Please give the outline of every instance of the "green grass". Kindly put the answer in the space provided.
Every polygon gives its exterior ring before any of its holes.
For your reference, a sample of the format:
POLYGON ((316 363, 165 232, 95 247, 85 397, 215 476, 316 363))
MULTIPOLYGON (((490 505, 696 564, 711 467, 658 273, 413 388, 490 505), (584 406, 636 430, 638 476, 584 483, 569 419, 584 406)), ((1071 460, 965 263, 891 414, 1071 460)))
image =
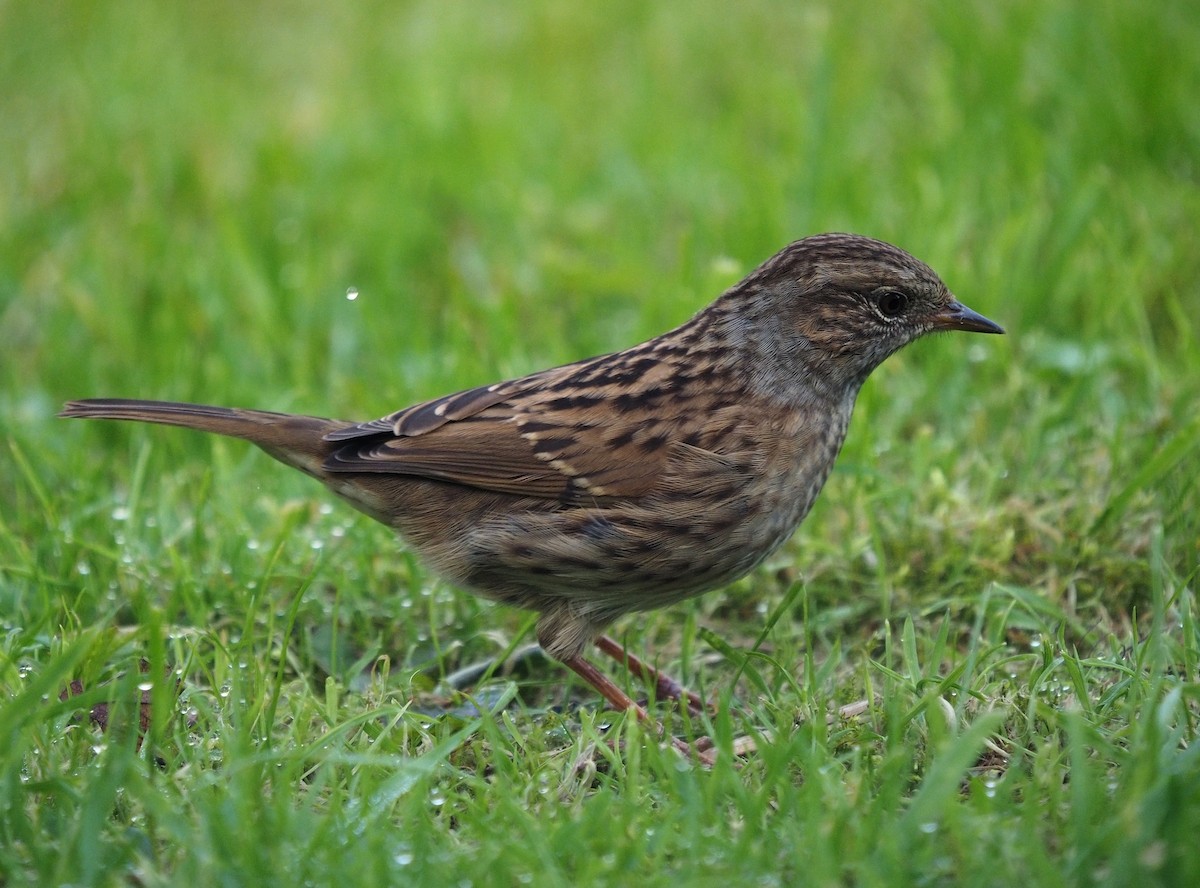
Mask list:
POLYGON ((1200 445, 1200 12, 1193 3, 741 4, 543 3, 520 4, 70 4, 14 2, 0 7, 0 833, 0 884, 515 884, 1193 885, 1200 882, 1200 639, 1196 603, 1200 445), (730 589, 616 627, 627 642, 723 704, 711 721, 689 724, 665 706, 654 710, 677 733, 760 737, 755 757, 705 772, 679 760, 549 662, 493 678, 460 697, 437 687, 438 676, 528 641, 529 618, 439 585, 389 534, 247 446, 172 430, 56 421, 52 414, 70 396, 157 396, 367 419, 419 399, 631 344, 682 320, 790 239, 822 230, 851 230, 892 240, 932 263, 966 303, 1007 326, 1007 338, 940 336, 894 357, 866 385, 839 466, 809 520, 773 562, 730 589), (837 705, 871 697, 865 715, 826 722, 837 705), (87 719, 97 703, 110 704, 107 734, 87 719), (141 690, 149 724, 136 729, 141 690))

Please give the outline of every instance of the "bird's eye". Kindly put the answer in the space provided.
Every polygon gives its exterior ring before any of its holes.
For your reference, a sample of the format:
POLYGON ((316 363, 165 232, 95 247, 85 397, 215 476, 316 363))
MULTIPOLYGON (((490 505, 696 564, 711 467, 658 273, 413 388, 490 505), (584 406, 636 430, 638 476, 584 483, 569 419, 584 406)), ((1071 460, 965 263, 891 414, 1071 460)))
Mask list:
POLYGON ((909 296, 902 292, 894 290, 885 290, 877 296, 877 303, 880 311, 886 318, 895 318, 899 316, 908 308, 910 301, 909 296))

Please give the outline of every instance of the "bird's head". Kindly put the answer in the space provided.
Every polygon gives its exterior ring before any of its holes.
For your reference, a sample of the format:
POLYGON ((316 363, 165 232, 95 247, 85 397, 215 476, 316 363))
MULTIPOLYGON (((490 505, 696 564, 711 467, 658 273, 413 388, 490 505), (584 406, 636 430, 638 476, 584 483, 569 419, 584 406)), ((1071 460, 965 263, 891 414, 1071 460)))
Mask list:
POLYGON ((713 305, 733 324, 739 338, 755 355, 755 364, 778 371, 782 364, 790 364, 796 372, 783 375, 854 392, 879 364, 903 346, 930 332, 955 330, 1003 334, 1003 328, 959 302, 931 267, 895 246, 863 236, 847 234, 824 234, 796 241, 766 261, 713 305))

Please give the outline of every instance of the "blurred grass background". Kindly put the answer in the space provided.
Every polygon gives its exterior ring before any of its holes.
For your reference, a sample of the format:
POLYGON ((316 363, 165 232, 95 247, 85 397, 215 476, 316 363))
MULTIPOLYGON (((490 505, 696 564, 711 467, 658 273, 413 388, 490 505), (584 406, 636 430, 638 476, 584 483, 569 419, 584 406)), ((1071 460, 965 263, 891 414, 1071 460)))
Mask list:
MULTIPOLYGON (((1198 873, 1197 638, 1192 601, 1200 543, 1196 505, 1200 439, 1200 103, 1200 12, 1191 3, 883 3, 384 3, 5 3, 0 12, 0 591, 0 724, 0 882, 413 881, 420 883, 728 880, 868 884, 1186 883, 1198 873), (741 771, 689 772, 632 730, 622 753, 585 766, 587 743, 608 720, 550 664, 520 679, 521 705, 482 717, 467 705, 435 718, 405 708, 431 696, 432 676, 516 644, 527 619, 439 586, 387 534, 246 446, 168 430, 61 423, 52 416, 65 398, 104 395, 192 400, 367 419, 426 397, 626 346, 677 324, 790 240, 824 230, 851 230, 895 242, 932 264, 966 303, 1008 327, 1007 338, 937 337, 896 356, 867 383, 838 470, 797 538, 767 567, 730 590, 623 627, 630 642, 742 712, 694 729, 720 736, 772 728, 776 738, 741 771), (142 660, 178 672, 182 690, 155 680, 151 732, 100 735, 57 690, 80 678, 91 702, 129 700, 142 660), (875 694, 883 699, 862 722, 824 727, 827 706, 875 694), (778 618, 756 658, 745 659, 770 616, 778 618)), ((479 700, 509 700, 515 686, 498 681, 479 700)))

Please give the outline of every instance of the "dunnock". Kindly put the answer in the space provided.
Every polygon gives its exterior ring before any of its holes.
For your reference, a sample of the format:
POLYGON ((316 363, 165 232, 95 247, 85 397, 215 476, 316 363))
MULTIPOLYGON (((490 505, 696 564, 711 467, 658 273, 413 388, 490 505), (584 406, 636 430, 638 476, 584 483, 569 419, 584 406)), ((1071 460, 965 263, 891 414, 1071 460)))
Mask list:
POLYGON ((802 239, 782 249, 685 324, 622 351, 441 397, 366 423, 188 404, 110 399, 70 401, 61 416, 144 421, 192 428, 248 440, 279 460, 312 476, 362 511, 395 529, 424 560, 450 583, 498 601, 539 612, 537 636, 546 653, 573 669, 616 706, 646 713, 583 656, 593 642, 671 696, 682 691, 601 633, 623 613, 657 608, 729 583, 751 570, 793 534, 825 483, 844 439, 857 393, 867 376, 892 353, 930 331, 1004 332, 998 325, 960 304, 930 267, 894 246, 854 234, 828 234, 802 239))

